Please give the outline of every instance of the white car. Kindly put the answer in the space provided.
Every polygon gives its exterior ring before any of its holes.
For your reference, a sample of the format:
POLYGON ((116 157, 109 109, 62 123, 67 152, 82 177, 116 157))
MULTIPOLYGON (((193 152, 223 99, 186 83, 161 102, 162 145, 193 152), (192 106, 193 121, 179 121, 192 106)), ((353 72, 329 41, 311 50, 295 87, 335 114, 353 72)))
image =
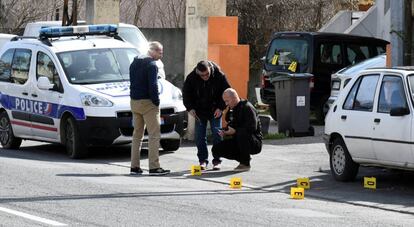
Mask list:
MULTIPOLYGON (((129 92, 129 67, 134 58, 139 54, 136 48, 127 42, 115 39, 117 32, 117 27, 113 25, 93 25, 89 26, 59 27, 43 28, 38 38, 20 37, 6 44, 0 53, 0 142, 4 148, 19 148, 22 139, 36 140, 64 144, 70 157, 75 158, 86 157, 88 146, 101 145, 122 144, 131 142, 133 129, 129 92)), ((165 150, 177 150, 180 145, 181 138, 187 126, 186 121, 187 115, 182 100, 181 91, 166 80, 159 79, 161 119, 161 147, 165 150)))
POLYGON ((353 78, 341 93, 326 116, 325 123, 325 133, 324 138, 330 157, 331 172, 336 180, 343 181, 353 180, 357 174, 359 165, 365 165, 410 170, 414 170, 414 102, 414 68, 403 67, 389 69, 385 68, 365 70, 353 78))
POLYGON ((326 114, 343 89, 353 77, 363 70, 371 68, 384 67, 386 66, 386 54, 382 54, 375 57, 371 58, 350 66, 346 67, 331 75, 331 93, 329 98, 324 106, 324 112, 326 116, 326 114))

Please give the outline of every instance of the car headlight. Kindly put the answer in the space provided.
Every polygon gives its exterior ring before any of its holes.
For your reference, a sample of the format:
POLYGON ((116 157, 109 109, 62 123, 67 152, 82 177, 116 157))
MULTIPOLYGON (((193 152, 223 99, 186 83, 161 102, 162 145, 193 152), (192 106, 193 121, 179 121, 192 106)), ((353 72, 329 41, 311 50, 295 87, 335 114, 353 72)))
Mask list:
POLYGON ((113 103, 107 99, 93 94, 85 93, 81 93, 80 95, 81 101, 83 106, 100 107, 109 107, 113 106, 113 103))
POLYGON ((176 87, 173 87, 172 92, 172 99, 177 100, 183 100, 182 94, 181 90, 176 87))

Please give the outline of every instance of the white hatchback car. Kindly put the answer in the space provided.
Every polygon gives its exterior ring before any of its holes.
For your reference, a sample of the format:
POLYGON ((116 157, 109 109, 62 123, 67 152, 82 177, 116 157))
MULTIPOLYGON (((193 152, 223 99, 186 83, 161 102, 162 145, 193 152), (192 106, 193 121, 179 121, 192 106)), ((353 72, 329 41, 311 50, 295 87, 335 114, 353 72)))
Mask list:
POLYGON ((365 165, 410 170, 414 170, 414 101, 414 67, 398 67, 396 68, 381 68, 365 70, 353 78, 341 93, 330 109, 325 120, 325 132, 324 139, 330 158, 331 171, 335 179, 341 181, 353 180, 356 176, 360 165, 365 165))

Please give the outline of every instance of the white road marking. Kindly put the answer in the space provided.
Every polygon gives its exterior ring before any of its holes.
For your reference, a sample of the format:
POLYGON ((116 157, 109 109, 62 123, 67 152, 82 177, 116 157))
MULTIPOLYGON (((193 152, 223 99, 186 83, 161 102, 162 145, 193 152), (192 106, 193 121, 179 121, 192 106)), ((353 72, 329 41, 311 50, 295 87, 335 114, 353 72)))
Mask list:
POLYGON ((9 209, 2 207, 0 207, 0 211, 1 211, 18 216, 32 220, 54 226, 67 226, 67 224, 65 224, 51 220, 39 217, 25 213, 9 209))

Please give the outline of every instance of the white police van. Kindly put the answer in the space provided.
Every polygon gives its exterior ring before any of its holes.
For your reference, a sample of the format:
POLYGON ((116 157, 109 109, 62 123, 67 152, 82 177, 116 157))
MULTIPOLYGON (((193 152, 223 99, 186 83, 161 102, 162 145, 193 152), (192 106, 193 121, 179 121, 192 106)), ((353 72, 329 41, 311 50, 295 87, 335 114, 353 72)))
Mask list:
MULTIPOLYGON (((0 52, 0 141, 3 147, 15 149, 19 148, 22 139, 35 140, 64 144, 69 156, 73 158, 85 157, 89 146, 97 145, 102 146, 129 143, 133 132, 129 92, 129 67, 134 57, 139 54, 136 48, 121 39, 117 34, 117 25, 91 25, 89 26, 57 27, 42 28, 38 38, 28 37, 17 37, 5 45, 0 52)), ((161 147, 165 150, 177 150, 180 145, 181 137, 186 129, 187 116, 182 100, 181 91, 166 80, 159 79, 161 118, 161 147)))

